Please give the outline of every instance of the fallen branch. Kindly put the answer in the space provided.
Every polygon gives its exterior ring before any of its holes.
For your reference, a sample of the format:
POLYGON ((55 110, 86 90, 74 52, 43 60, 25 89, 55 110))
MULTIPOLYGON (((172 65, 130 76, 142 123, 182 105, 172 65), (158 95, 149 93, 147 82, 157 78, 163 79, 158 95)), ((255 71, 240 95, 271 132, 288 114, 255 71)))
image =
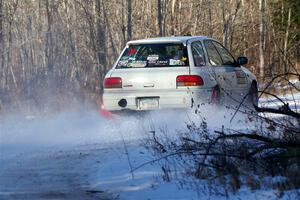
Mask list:
MULTIPOLYGON (((300 141, 284 141, 280 139, 276 138, 272 138, 263 136, 256 134, 246 134, 242 133, 234 134, 224 134, 224 133, 219 131, 215 131, 215 133, 221 134, 220 136, 215 139, 217 141, 223 139, 242 138, 246 138, 263 142, 273 146, 273 148, 299 148, 300 150, 300 141)), ((268 148, 270 148, 269 146, 268 148)))
POLYGON ((254 106, 256 111, 259 112, 264 112, 269 113, 280 114, 294 117, 298 119, 300 119, 300 114, 296 112, 295 112, 288 107, 288 105, 286 106, 282 106, 281 109, 277 109, 271 108, 262 107, 254 106))

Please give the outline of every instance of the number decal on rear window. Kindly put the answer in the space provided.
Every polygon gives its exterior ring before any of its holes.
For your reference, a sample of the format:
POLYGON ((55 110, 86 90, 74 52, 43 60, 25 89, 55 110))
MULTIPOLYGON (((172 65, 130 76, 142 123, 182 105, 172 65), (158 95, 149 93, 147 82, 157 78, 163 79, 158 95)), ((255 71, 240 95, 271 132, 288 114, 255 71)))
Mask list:
POLYGON ((182 44, 169 43, 167 44, 146 44, 132 45, 127 48, 124 52, 117 64, 117 68, 136 68, 157 67, 168 67, 185 66, 189 65, 187 52, 187 48, 182 44))

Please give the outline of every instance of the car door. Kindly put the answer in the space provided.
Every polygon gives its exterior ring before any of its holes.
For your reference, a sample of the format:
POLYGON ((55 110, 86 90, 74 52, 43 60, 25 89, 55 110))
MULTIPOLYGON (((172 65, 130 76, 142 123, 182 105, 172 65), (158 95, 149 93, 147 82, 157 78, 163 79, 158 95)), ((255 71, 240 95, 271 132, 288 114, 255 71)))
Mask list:
POLYGON ((214 78, 211 76, 212 72, 212 68, 207 64, 207 57, 204 50, 203 45, 201 41, 192 41, 190 45, 190 49, 192 57, 193 65, 191 62, 191 69, 190 67, 191 74, 200 75, 204 81, 205 85, 206 88, 210 88, 210 89, 215 86, 216 83, 214 78))
POLYGON ((213 75, 218 83, 220 87, 227 96, 234 99, 239 100, 243 98, 245 94, 245 90, 247 86, 247 79, 245 74, 240 67, 236 66, 234 58, 231 55, 221 44, 215 41, 211 40, 205 40, 204 43, 208 57, 209 62, 212 66, 213 75))
POLYGON ((236 65, 236 63, 234 59, 226 48, 221 45, 220 43, 213 41, 212 43, 214 44, 221 57, 223 61, 223 66, 229 68, 233 71, 234 71, 235 77, 236 80, 233 82, 232 86, 234 90, 242 90, 246 88, 248 88, 248 84, 247 80, 246 75, 240 66, 236 65))

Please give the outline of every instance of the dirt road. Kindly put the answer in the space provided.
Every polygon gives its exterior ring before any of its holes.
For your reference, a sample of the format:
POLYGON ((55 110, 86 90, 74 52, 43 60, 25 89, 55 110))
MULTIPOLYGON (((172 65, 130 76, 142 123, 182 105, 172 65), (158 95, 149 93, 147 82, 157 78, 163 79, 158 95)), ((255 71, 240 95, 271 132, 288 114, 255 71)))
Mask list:
POLYGON ((101 162, 101 158, 97 156, 99 151, 106 151, 95 147, 92 149, 78 147, 78 150, 67 150, 61 151, 53 149, 44 150, 39 152, 35 150, 22 153, 1 156, 0 177, 0 199, 26 199, 30 200, 39 199, 55 200, 60 199, 98 199, 103 200, 114 199, 113 195, 92 186, 93 181, 96 179, 98 166, 101 162))

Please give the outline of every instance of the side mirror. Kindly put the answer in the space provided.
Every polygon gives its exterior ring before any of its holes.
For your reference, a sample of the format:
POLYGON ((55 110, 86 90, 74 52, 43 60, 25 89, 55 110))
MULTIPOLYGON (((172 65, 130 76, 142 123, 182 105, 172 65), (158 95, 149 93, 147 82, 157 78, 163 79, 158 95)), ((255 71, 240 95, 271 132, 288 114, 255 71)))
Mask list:
POLYGON ((237 63, 240 67, 240 65, 244 65, 248 63, 248 61, 247 57, 241 56, 242 57, 238 57, 237 59, 237 63))

